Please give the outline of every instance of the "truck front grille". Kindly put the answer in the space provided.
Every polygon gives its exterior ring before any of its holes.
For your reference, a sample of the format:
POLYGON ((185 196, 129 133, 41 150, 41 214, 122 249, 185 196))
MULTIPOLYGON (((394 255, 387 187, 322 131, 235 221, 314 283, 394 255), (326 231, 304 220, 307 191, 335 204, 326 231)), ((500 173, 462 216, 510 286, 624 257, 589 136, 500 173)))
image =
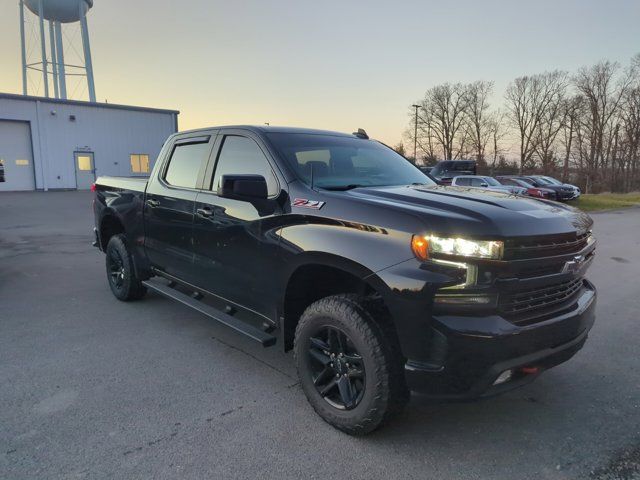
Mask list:
POLYGON ((588 232, 580 235, 573 234, 538 237, 523 239, 512 239, 507 241, 505 245, 504 256, 504 260, 519 260, 570 254, 580 252, 587 244, 592 233, 588 232))
POLYGON ((583 278, 577 278, 571 280, 540 288, 533 289, 505 294, 501 294, 498 302, 499 310, 506 316, 515 320, 519 319, 525 321, 533 315, 537 317, 544 315, 545 311, 558 309, 571 304, 578 295, 583 286, 583 278))

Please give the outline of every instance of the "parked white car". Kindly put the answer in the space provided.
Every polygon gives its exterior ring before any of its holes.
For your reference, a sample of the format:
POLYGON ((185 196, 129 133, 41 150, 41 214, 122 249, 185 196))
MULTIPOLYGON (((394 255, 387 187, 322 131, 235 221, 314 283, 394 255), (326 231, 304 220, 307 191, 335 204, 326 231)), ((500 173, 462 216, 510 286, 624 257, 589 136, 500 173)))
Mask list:
POLYGON ((497 181, 495 178, 487 176, 481 176, 466 175, 462 176, 453 177, 451 185, 454 186, 468 187, 483 188, 489 190, 509 193, 521 195, 525 195, 527 191, 526 188, 513 185, 504 185, 497 181))

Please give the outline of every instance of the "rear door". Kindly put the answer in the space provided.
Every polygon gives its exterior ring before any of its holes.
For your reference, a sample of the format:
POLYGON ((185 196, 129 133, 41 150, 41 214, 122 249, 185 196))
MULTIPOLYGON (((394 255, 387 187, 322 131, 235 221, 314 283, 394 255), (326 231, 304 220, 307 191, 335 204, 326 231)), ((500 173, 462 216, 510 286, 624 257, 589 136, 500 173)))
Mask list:
POLYGON ((150 178, 145 197, 144 213, 145 227, 145 250, 149 260, 153 266, 184 281, 192 282, 194 277, 192 239, 195 204, 198 188, 201 188, 204 174, 216 132, 210 132, 204 135, 200 132, 196 134, 177 137, 169 147, 166 159, 150 178))
POLYGON ((283 213, 278 200, 286 194, 281 192, 285 183, 267 149, 256 134, 242 130, 222 130, 217 141, 215 161, 212 156, 207 183, 197 197, 194 225, 194 251, 198 277, 196 285, 216 295, 232 305, 241 307, 270 319, 275 317, 276 284, 272 280, 281 260, 278 252, 279 242, 277 216, 283 213), (258 203, 218 197, 217 190, 221 177, 226 174, 255 174, 264 176, 267 183, 270 201, 258 203))

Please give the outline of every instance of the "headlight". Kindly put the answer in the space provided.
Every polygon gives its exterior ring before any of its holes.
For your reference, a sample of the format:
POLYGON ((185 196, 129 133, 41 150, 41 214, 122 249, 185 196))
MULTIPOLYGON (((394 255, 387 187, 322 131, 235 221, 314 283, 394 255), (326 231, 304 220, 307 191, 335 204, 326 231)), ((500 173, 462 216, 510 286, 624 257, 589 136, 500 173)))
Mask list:
POLYGON ((471 240, 459 237, 440 237, 433 235, 420 236, 414 235, 412 239, 412 249, 417 258, 421 260, 428 260, 433 253, 445 255, 487 259, 501 259, 504 245, 502 241, 471 240))

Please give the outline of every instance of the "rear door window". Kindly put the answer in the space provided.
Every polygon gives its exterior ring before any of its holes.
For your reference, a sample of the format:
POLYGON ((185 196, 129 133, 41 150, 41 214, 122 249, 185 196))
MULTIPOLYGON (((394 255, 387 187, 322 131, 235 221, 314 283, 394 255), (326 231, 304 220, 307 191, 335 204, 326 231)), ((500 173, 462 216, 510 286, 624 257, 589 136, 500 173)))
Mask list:
POLYGON ((208 155, 209 149, 209 144, 207 140, 206 142, 180 143, 175 146, 170 158, 168 166, 165 173, 164 180, 170 185, 178 187, 194 189, 196 186, 199 173, 208 155))

